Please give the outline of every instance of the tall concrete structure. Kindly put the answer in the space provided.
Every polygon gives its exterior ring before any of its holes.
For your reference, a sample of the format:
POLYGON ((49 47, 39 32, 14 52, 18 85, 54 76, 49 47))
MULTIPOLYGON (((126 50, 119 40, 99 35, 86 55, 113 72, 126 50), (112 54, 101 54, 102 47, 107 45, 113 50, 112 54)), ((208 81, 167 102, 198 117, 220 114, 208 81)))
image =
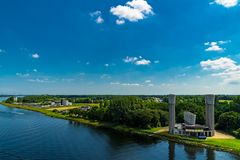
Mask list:
POLYGON ((212 131, 211 136, 214 136, 215 125, 214 110, 215 99, 215 95, 206 95, 205 98, 205 118, 206 122, 205 123, 207 124, 204 124, 210 128, 208 129, 212 131))
POLYGON ((168 98, 169 110, 169 132, 170 134, 174 134, 175 124, 175 107, 176 99, 176 95, 171 94, 171 96, 170 94, 168 98))

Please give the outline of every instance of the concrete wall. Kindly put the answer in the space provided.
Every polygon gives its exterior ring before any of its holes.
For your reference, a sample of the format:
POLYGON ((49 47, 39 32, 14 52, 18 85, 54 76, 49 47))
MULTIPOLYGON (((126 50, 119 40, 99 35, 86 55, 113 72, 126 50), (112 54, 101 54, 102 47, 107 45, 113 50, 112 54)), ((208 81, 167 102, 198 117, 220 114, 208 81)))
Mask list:
POLYGON ((175 110, 176 96, 174 95, 169 95, 168 99, 169 109, 169 132, 170 134, 174 134, 175 122, 175 110))
POLYGON ((215 125, 214 111, 215 99, 215 95, 206 95, 205 98, 205 112, 206 126, 208 126, 210 130, 213 130, 213 134, 212 136, 214 135, 215 125))
POLYGON ((186 111, 184 113, 184 122, 187 124, 191 125, 195 125, 196 123, 196 115, 190 112, 186 111))

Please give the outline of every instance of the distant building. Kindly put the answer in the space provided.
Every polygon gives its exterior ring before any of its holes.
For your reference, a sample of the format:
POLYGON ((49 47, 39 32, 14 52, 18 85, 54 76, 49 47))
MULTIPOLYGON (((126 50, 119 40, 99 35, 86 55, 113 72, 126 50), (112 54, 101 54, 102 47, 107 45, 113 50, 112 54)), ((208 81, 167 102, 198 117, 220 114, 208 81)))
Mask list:
POLYGON ((163 100, 159 98, 155 97, 153 97, 153 101, 156 102, 161 103, 159 102, 163 102, 163 100))
POLYGON ((61 100, 61 105, 64 106, 68 106, 73 104, 67 100, 61 100))
POLYGON ((13 97, 13 101, 16 102, 18 101, 18 97, 13 97))
POLYGON ((91 107, 89 106, 82 106, 80 109, 80 110, 85 111, 87 111, 91 109, 91 107))

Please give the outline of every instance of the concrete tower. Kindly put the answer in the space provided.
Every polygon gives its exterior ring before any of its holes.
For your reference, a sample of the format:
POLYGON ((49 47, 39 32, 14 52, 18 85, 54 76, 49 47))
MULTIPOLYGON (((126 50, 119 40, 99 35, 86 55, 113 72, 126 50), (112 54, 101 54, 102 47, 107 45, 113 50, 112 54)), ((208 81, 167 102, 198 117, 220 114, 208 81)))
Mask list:
POLYGON ((214 112, 215 96, 216 95, 206 95, 205 98, 205 112, 206 126, 208 126, 211 131, 212 129, 212 137, 214 134, 215 127, 214 112))
POLYGON ((169 132, 170 134, 174 134, 175 122, 175 110, 176 96, 171 94, 171 96, 170 94, 168 98, 169 108, 169 132))

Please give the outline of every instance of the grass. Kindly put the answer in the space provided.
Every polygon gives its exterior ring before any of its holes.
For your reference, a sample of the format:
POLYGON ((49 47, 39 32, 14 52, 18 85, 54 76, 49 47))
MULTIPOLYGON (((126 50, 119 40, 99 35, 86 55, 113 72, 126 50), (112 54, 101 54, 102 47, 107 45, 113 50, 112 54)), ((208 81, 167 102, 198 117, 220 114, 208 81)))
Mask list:
POLYGON ((218 100, 219 103, 228 103, 229 104, 233 102, 233 100, 218 100))
POLYGON ((77 108, 79 108, 79 106, 65 106, 61 107, 57 107, 47 108, 46 110, 52 111, 56 109, 56 110, 61 111, 72 109, 77 108))
POLYGON ((97 103, 76 103, 71 106, 65 106, 53 107, 45 109, 51 111, 55 109, 59 111, 69 110, 70 109, 79 108, 83 106, 98 107, 99 107, 99 104, 97 103))
POLYGON ((155 127, 157 128, 144 129, 142 131, 149 133, 154 133, 162 129, 162 127, 155 127))
POLYGON ((219 148, 221 149, 225 148, 223 149, 231 150, 233 149, 239 153, 240 153, 240 140, 238 139, 207 139, 207 140, 203 142, 205 144, 214 146, 219 148))
POLYGON ((90 106, 95 107, 93 106, 99 107, 99 103, 73 103, 73 106, 77 106, 80 107, 85 106, 89 106, 92 107, 90 106))
POLYGON ((165 128, 158 127, 158 128, 145 129, 133 128, 128 126, 110 123, 104 122, 94 121, 86 119, 77 118, 73 118, 68 116, 57 113, 55 113, 50 110, 40 108, 36 108, 28 106, 22 106, 14 104, 10 104, 1 102, 0 104, 10 107, 18 108, 23 109, 29 110, 42 113, 42 114, 53 117, 58 118, 69 120, 96 127, 99 127, 111 129, 116 131, 125 133, 138 135, 143 136, 150 136, 155 138, 164 139, 165 139, 179 143, 195 146, 208 148, 226 151, 239 155, 240 155, 240 140, 238 139, 213 139, 201 140, 199 139, 186 137, 178 135, 169 135, 165 128))

